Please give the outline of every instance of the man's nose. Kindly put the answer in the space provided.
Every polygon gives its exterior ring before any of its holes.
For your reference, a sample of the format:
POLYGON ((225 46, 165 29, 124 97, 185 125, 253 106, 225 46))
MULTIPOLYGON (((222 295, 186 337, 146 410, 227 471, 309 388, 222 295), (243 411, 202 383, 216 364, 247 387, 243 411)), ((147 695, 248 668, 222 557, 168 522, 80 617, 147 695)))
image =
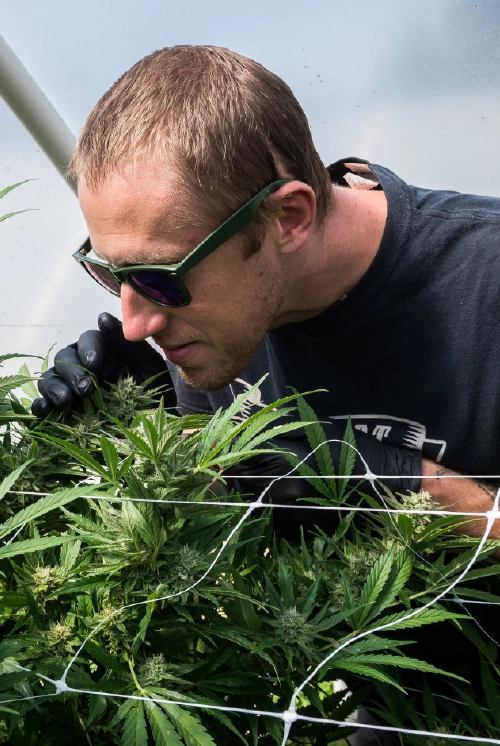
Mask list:
POLYGON ((145 298, 135 291, 131 286, 126 283, 122 283, 121 288, 121 304, 122 310, 123 330, 125 338, 130 341, 137 342, 144 340, 161 331, 169 324, 169 314, 168 309, 160 306, 145 298))

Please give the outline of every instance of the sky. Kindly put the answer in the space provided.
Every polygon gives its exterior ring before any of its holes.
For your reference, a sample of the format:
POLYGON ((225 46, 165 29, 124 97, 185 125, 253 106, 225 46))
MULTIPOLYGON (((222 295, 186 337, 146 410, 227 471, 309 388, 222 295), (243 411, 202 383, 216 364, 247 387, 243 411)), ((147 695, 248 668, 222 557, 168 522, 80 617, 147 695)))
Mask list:
MULTIPOLYGON (((76 136, 93 105, 123 72, 143 56, 159 48, 176 44, 212 44, 229 47, 262 63, 288 82, 308 115, 317 147, 325 163, 353 155, 386 165, 407 181, 427 187, 500 195, 498 177, 498 135, 500 131, 500 2, 493 0, 310 0, 306 3, 295 0, 185 0, 181 3, 165 0, 87 0, 83 3, 72 0, 19 1, 3 4, 1 33, 76 136)), ((0 224, 1 277, 0 328, 0 354, 17 351, 41 356, 75 340, 82 331, 95 326, 99 311, 119 312, 118 302, 89 279, 70 257, 87 234, 76 198, 4 102, 0 98, 0 188, 25 179, 31 179, 0 202, 0 213, 24 209, 28 211, 0 224)), ((36 358, 29 366, 37 371, 36 358)))

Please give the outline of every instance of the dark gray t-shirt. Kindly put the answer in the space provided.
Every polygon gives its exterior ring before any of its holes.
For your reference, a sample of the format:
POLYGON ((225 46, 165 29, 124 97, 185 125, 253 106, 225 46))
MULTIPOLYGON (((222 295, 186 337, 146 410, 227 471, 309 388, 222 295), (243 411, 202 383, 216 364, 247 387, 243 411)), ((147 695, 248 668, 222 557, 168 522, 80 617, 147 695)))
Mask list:
MULTIPOLYGON (((367 272, 351 292, 315 318, 269 331, 250 365, 231 385, 210 394, 191 388, 174 375, 181 413, 212 412, 233 402, 235 398, 268 373, 243 415, 290 393, 290 386, 301 392, 324 388, 328 392, 313 394, 307 399, 320 418, 346 419, 350 414, 354 428, 393 445, 420 449, 425 457, 472 475, 500 475, 500 199, 418 188, 408 185, 386 168, 370 164, 388 200, 388 217, 380 248, 367 272)), ((329 168, 334 183, 346 185, 344 163, 357 161, 351 157, 329 168)))

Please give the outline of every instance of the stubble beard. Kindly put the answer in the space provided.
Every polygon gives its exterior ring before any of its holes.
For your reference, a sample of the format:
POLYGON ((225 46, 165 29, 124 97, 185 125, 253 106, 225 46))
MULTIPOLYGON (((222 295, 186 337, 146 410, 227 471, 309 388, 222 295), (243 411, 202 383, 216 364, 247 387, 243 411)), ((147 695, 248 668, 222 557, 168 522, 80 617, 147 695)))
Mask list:
POLYGON ((245 345, 225 346, 224 355, 211 367, 186 367, 178 366, 178 370, 184 382, 193 387, 203 391, 210 392, 216 391, 228 385, 238 377, 251 361, 263 339, 263 335, 259 335, 258 339, 250 341, 245 340, 245 345))
POLYGON ((228 339, 222 347, 216 361, 211 366, 203 367, 188 367, 178 366, 178 371, 185 383, 200 390, 208 392, 216 391, 230 384, 238 377, 250 363, 277 315, 282 303, 284 293, 282 282, 273 279, 268 286, 260 289, 258 296, 251 301, 249 307, 254 307, 259 310, 259 317, 252 316, 241 339, 235 340, 228 339))

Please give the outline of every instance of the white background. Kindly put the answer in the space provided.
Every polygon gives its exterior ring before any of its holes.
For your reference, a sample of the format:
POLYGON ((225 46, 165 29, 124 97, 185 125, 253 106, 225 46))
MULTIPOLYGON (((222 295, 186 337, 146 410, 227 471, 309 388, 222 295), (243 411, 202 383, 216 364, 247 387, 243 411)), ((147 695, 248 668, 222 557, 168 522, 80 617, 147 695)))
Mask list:
MULTIPOLYGON (((288 81, 308 115, 319 151, 326 163, 354 154, 388 166, 408 182, 423 186, 499 195, 500 95, 500 0, 315 0, 250 0, 184 0, 181 4, 172 0, 47 0, 1 3, 1 33, 76 135, 92 106, 117 78, 138 59, 156 49, 169 45, 206 43, 226 46, 257 60, 288 81)), ((75 340, 81 331, 95 326, 97 314, 102 310, 119 311, 117 302, 89 279, 70 257, 87 234, 76 198, 7 106, 0 99, 0 188, 19 180, 35 179, 0 201, 0 213, 27 207, 31 210, 0 224, 0 354, 17 351, 45 355, 52 344, 57 347, 75 340)))

